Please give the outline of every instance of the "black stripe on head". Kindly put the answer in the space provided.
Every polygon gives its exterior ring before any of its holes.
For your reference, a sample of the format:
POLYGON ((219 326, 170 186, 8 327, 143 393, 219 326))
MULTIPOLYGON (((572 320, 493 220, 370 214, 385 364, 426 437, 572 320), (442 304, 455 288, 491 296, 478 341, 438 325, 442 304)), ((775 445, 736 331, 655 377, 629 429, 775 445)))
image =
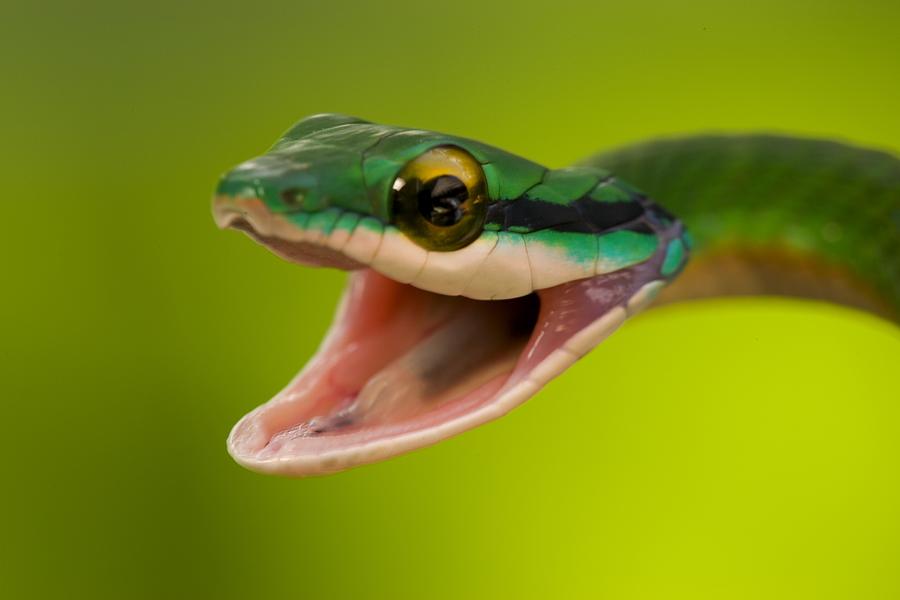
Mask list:
POLYGON ((645 208, 637 201, 607 202, 596 201, 588 197, 583 197, 575 201, 572 205, 582 217, 583 221, 593 227, 595 232, 601 232, 619 227, 642 216, 645 208))
POLYGON ((488 207, 486 222, 500 225, 504 229, 518 228, 524 231, 534 231, 551 228, 555 228, 582 220, 580 214, 570 205, 565 205, 521 198, 510 202, 497 202, 488 207))
POLYGON ((504 230, 536 231, 547 229, 568 232, 591 233, 600 233, 623 226, 643 216, 645 209, 638 201, 608 202, 597 201, 585 196, 569 204, 561 204, 521 198, 510 202, 497 202, 488 207, 486 222, 498 226, 504 230))

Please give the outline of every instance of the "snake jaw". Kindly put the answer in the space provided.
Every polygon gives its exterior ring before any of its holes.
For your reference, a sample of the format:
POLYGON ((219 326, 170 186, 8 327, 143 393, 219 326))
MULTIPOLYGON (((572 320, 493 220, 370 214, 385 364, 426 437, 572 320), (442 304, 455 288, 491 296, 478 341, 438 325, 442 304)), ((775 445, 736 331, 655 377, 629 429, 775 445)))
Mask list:
POLYGON ((621 325, 625 318, 644 307, 665 283, 666 250, 682 231, 676 223, 663 232, 651 258, 628 267, 589 276, 564 276, 570 280, 535 291, 534 273, 564 274, 554 266, 568 260, 538 246, 549 255, 531 255, 521 243, 521 253, 503 253, 499 243, 490 244, 483 255, 478 240, 466 249, 450 253, 432 252, 424 259, 412 261, 402 236, 368 216, 355 215, 345 229, 335 216, 329 229, 309 226, 317 215, 292 215, 272 212, 260 199, 221 195, 215 199, 213 211, 218 226, 240 230, 281 257, 303 265, 335 267, 351 271, 349 284, 331 328, 315 357, 278 395, 241 419, 228 437, 228 450, 237 462, 255 471, 293 476, 305 476, 335 472, 424 447, 500 417, 527 400, 621 325), (459 294, 478 272, 485 288, 470 298, 459 294), (480 265, 489 258, 496 262, 496 275, 484 278, 480 265), (448 280, 456 281, 449 292, 444 289, 448 280))

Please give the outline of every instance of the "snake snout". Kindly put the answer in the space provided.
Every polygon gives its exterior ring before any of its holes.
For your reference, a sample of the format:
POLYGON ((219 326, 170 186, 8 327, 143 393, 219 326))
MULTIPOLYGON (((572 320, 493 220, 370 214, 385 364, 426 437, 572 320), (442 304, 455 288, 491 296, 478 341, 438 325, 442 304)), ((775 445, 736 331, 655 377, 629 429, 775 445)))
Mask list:
POLYGON ((322 203, 322 194, 318 192, 317 177, 309 169, 309 165, 297 162, 281 156, 266 155, 238 165, 221 178, 217 190, 217 195, 224 196, 258 198, 273 212, 290 212, 300 210, 310 211, 320 208, 322 203))

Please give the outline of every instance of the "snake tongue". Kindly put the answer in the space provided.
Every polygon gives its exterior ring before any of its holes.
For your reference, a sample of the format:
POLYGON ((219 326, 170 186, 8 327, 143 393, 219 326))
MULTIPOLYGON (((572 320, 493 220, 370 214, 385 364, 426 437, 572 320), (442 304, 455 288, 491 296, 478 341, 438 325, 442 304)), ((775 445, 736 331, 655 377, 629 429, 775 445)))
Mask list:
POLYGON ((367 269, 354 271, 332 327, 316 355, 282 392, 243 418, 232 431, 227 444, 236 461, 257 471, 299 476, 327 473, 371 462, 431 444, 501 416, 536 393, 545 384, 598 343, 625 319, 625 304, 641 286, 627 271, 564 284, 525 297, 500 301, 480 301, 431 293, 394 281, 367 269))

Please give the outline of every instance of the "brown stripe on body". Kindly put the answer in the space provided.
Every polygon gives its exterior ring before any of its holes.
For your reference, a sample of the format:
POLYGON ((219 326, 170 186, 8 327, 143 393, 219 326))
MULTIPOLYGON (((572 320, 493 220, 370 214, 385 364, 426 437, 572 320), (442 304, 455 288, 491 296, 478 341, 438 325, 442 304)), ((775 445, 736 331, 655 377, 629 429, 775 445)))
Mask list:
POLYGON ((784 296, 816 299, 838 303, 873 313, 895 322, 899 322, 897 311, 881 297, 873 287, 852 274, 848 268, 837 263, 829 263, 814 255, 787 248, 720 247, 707 250, 692 258, 683 272, 662 291, 654 305, 659 305, 693 299, 723 296, 784 296))

